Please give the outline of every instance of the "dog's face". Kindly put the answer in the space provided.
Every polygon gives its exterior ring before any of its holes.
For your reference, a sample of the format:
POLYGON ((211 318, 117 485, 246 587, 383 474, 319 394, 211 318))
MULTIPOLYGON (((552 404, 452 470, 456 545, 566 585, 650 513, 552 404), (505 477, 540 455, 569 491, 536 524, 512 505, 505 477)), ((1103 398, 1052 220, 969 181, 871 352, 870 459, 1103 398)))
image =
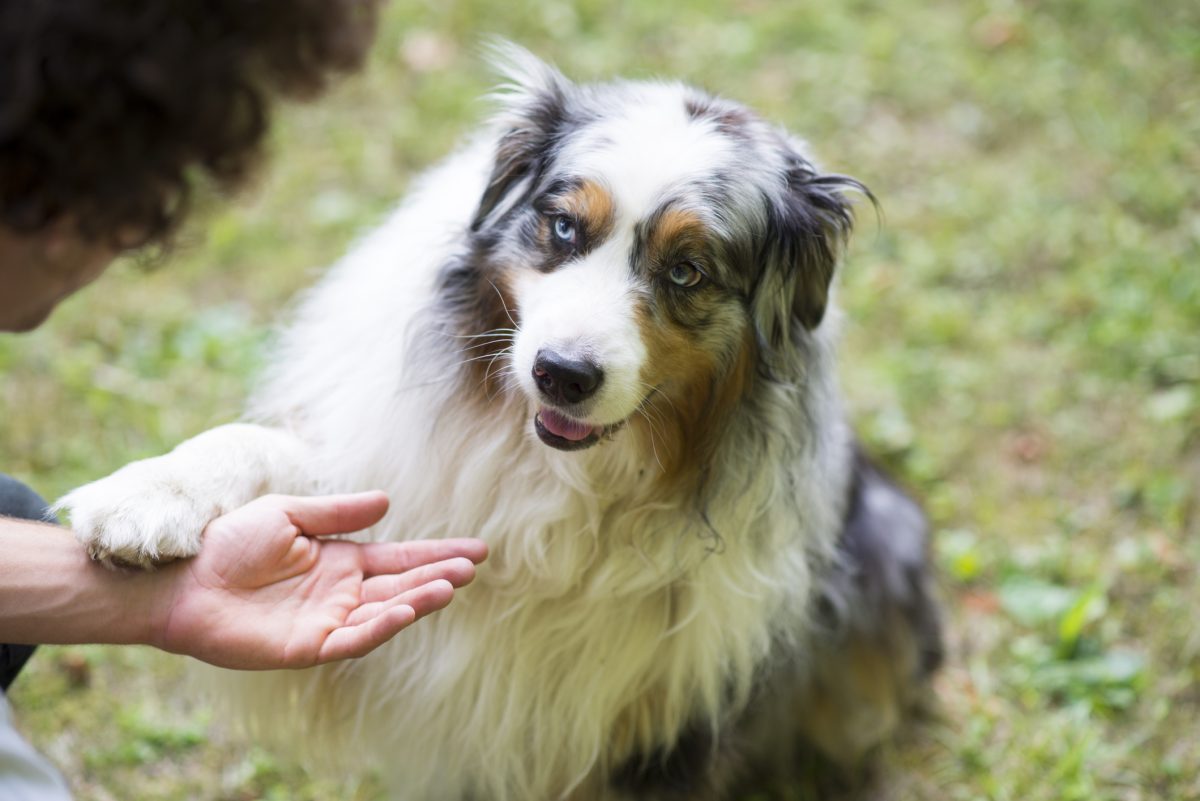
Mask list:
POLYGON ((642 430, 659 460, 677 456, 736 405, 772 358, 822 322, 839 244, 850 227, 850 210, 840 191, 857 183, 839 176, 820 176, 789 139, 743 108, 677 85, 630 83, 578 88, 532 57, 520 56, 520 78, 509 105, 492 175, 473 224, 473 253, 458 279, 474 286, 472 334, 500 332, 494 358, 508 361, 502 368, 487 366, 528 399, 533 429, 544 444, 563 450, 583 450, 616 435, 627 425, 642 430))

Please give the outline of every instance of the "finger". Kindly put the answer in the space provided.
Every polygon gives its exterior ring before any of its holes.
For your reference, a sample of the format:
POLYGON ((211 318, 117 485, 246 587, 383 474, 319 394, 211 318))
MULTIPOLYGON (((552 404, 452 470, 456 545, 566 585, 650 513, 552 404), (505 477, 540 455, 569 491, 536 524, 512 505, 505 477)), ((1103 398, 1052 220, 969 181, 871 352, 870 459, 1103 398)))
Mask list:
POLYGON ((470 538, 459 539, 425 540, 397 543, 370 543, 362 545, 362 564, 365 576, 402 573, 422 565, 462 556, 477 564, 487 559, 488 547, 482 540, 470 538))
POLYGON ((454 589, 445 579, 438 579, 406 591, 389 599, 362 604, 347 616, 345 625, 355 625, 363 622, 394 606, 403 605, 412 607, 419 618, 431 612, 445 607, 453 599, 454 589))
POLYGON ((267 496, 274 502, 280 504, 292 523, 306 535, 315 536, 349 533, 363 529, 379 521, 387 511, 389 502, 386 494, 379 490, 361 493, 319 496, 267 496))
POLYGON ((475 578, 475 565, 468 559, 459 557, 415 568, 399 574, 381 575, 366 579, 362 585, 360 596, 364 603, 389 600, 407 591, 438 579, 446 579, 456 588, 464 586, 475 578))
POLYGON ((408 591, 398 596, 402 604, 410 606, 414 609, 417 619, 447 606, 454 597, 454 588, 449 582, 443 579, 439 579, 408 591))
MULTIPOLYGON (((394 603, 379 604, 378 613, 362 621, 341 627, 330 633, 318 652, 316 664, 342 659, 361 657, 381 645, 415 620, 445 607, 453 599, 453 587, 445 580, 439 580, 404 594, 394 603)), ((355 620, 361 619, 352 615, 355 620)))
POLYGON ((399 606, 410 606, 406 604, 399 598, 391 598, 386 600, 368 603, 362 605, 350 612, 342 626, 355 626, 372 619, 388 609, 399 606))
POLYGON ((364 656, 390 639, 413 622, 416 618, 416 611, 411 607, 401 604, 390 608, 360 624, 341 627, 332 631, 325 640, 318 652, 315 663, 320 664, 333 661, 364 656))

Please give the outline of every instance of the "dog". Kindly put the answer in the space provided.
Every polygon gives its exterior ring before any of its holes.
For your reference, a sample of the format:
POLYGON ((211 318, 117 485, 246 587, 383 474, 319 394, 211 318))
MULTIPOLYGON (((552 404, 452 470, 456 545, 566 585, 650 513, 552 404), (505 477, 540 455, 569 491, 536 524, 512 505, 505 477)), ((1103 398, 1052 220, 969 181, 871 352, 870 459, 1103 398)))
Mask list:
POLYGON ((871 195, 856 179, 820 171, 804 144, 739 104, 672 82, 578 85, 522 49, 503 46, 498 112, 474 139, 418 181, 405 202, 304 297, 243 422, 220 427, 69 494, 60 505, 95 558, 144 565, 195 554, 207 522, 267 491, 294 494, 384 488, 393 508, 368 536, 380 539, 480 536, 489 543, 491 559, 453 605, 361 660, 299 672, 225 676, 221 691, 258 728, 335 765, 375 769, 395 797, 418 801, 725 799, 752 776, 795 774, 803 752, 851 769, 889 737, 926 689, 942 655, 941 623, 920 507, 864 457, 846 421, 834 371, 838 320, 832 280, 853 221, 851 194, 871 195))

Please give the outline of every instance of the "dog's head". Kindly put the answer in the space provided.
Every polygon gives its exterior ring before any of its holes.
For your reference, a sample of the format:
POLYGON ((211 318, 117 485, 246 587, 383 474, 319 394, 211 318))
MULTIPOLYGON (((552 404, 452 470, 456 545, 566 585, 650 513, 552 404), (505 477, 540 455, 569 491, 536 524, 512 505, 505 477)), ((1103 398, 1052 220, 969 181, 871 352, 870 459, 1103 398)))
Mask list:
POLYGON ((456 294, 470 312, 469 335, 491 334, 494 347, 477 360, 485 384, 502 375, 501 391, 518 391, 528 399, 532 427, 545 445, 563 450, 589 449, 625 427, 639 430, 661 462, 692 450, 765 375, 824 320, 840 248, 853 220, 844 189, 865 189, 854 179, 819 173, 796 142, 743 107, 677 84, 644 82, 578 86, 522 50, 507 50, 509 86, 503 91, 494 166, 471 227, 472 251, 456 273, 456 294))

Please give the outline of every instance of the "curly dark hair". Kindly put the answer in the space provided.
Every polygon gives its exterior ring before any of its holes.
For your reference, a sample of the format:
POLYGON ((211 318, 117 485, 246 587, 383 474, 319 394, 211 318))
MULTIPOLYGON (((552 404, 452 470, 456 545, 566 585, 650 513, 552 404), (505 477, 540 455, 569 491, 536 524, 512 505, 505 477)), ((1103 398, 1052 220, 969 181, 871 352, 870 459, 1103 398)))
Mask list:
POLYGON ((73 222, 84 237, 125 249, 168 237, 186 211, 191 172, 208 173, 221 187, 232 187, 246 177, 258 154, 267 125, 271 93, 303 98, 319 92, 332 74, 359 67, 375 30, 376 0, 0 0, 0 224, 21 232, 38 232, 63 219, 73 222))

